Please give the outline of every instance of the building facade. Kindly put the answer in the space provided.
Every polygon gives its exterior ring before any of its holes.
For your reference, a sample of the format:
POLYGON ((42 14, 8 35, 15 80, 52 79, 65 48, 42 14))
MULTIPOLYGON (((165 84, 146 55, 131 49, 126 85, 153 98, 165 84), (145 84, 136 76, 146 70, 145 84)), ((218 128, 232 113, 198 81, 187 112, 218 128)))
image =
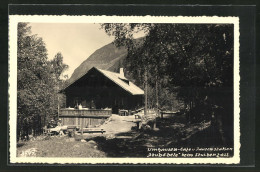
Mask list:
POLYGON ((77 80, 72 83, 63 89, 62 91, 66 96, 66 106, 72 108, 82 107, 84 109, 112 109, 112 113, 118 113, 118 109, 133 110, 138 108, 143 107, 143 99, 144 91, 138 87, 133 83, 126 78, 125 79, 124 73, 122 68, 120 69, 120 73, 117 73, 99 69, 95 67, 93 67, 85 74, 77 80))

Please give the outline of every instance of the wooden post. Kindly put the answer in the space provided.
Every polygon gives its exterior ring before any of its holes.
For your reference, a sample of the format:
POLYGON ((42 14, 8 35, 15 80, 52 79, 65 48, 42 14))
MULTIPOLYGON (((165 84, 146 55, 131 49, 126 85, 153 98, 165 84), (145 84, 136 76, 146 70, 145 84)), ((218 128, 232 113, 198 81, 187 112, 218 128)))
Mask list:
POLYGON ((83 140, 83 117, 81 113, 80 112, 81 116, 81 119, 80 117, 81 121, 81 136, 83 140))
POLYGON ((153 125, 153 129, 156 129, 156 120, 155 118, 153 125))
POLYGON ((139 121, 137 126, 138 126, 139 131, 140 130, 142 126, 142 122, 140 121, 139 121))

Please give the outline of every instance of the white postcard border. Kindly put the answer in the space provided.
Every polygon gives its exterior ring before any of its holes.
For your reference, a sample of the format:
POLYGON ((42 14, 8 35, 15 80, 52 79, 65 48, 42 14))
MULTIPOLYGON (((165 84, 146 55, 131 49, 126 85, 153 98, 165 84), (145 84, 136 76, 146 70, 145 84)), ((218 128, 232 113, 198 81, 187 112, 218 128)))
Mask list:
POLYGON ((9 15, 9 76, 8 80, 9 84, 9 130, 9 143, 10 163, 28 163, 67 164, 122 164, 238 164, 240 161, 240 98, 240 90, 239 85, 240 81, 239 68, 239 17, 222 17, 214 16, 210 17, 206 16, 188 17, 180 16, 176 17, 170 16, 68 16, 64 15, 60 16, 42 15, 9 15), (49 23, 189 23, 204 24, 202 23, 211 24, 234 24, 234 156, 231 158, 75 158, 71 157, 67 158, 63 158, 57 157, 57 158, 25 157, 16 157, 16 126, 17 120, 16 116, 17 112, 17 24, 20 22, 49 23))

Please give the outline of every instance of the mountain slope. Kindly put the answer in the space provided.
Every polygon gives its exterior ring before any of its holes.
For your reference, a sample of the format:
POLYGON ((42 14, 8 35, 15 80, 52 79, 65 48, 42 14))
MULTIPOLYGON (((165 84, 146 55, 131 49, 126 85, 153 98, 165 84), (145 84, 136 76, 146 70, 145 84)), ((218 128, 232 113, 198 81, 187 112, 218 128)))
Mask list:
POLYGON ((118 48, 112 43, 111 43, 107 45, 106 45, 101 48, 97 50, 84 61, 75 69, 68 82, 69 83, 71 83, 78 79, 94 66, 98 68, 111 71, 115 71, 119 68, 122 67, 122 62, 125 57, 126 57, 127 53, 127 52, 126 48, 122 47, 118 48))

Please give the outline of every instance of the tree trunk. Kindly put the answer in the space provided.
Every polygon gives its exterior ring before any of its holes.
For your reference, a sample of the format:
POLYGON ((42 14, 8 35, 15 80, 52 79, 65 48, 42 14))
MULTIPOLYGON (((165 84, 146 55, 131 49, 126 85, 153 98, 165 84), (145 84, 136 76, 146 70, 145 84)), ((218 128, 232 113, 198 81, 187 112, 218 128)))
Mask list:
POLYGON ((156 82, 155 80, 156 84, 155 88, 156 87, 155 89, 157 90, 155 90, 156 92, 156 115, 153 127, 154 130, 156 127, 156 119, 158 115, 159 117, 159 107, 158 92, 158 76, 156 76, 156 82))
POLYGON ((83 140, 83 117, 79 119, 81 119, 81 137, 83 140))
POLYGON ((159 113, 159 103, 158 90, 158 78, 156 75, 156 89, 155 87, 156 91, 156 102, 157 116, 159 113))
MULTIPOLYGON (((20 123, 21 122, 17 121, 17 143, 20 139, 21 131, 20 127, 20 123)), ((18 120, 19 120, 19 119, 18 118, 18 120)))
POLYGON ((189 123, 191 123, 191 119, 193 114, 192 113, 192 101, 190 99, 189 105, 190 109, 189 110, 189 123))
POLYGON ((59 117, 60 113, 59 115, 60 110, 59 103, 59 96, 57 92, 57 98, 58 104, 57 102, 58 106, 57 109, 58 107, 58 119, 59 121, 59 117))
POLYGON ((144 78, 145 82, 144 80, 145 84, 145 104, 144 111, 144 115, 147 115, 147 110, 148 96, 147 94, 148 90, 148 83, 147 79, 148 81, 147 74, 147 69, 145 69, 145 77, 144 78))

